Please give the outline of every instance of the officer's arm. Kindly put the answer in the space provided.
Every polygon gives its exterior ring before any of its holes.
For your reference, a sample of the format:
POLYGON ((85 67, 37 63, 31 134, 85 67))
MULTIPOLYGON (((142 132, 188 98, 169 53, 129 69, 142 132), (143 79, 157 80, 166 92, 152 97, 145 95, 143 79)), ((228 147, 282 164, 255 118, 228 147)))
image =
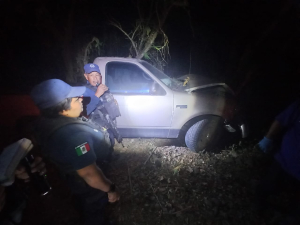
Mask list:
POLYGON ((266 135, 267 138, 274 140, 284 131, 284 129, 289 127, 295 124, 298 120, 299 115, 299 111, 300 103, 298 99, 297 101, 296 101, 288 107, 276 117, 267 134, 266 135))
POLYGON ((276 119, 272 124, 270 128, 265 137, 266 137, 273 140, 276 139, 277 136, 282 132, 283 128, 283 127, 276 119))
POLYGON ((86 107, 87 115, 88 115, 93 112, 99 103, 100 102, 99 98, 95 96, 95 92, 88 88, 86 88, 86 90, 84 94, 82 95, 85 97, 90 97, 90 102, 88 103, 86 107))
POLYGON ((89 165, 81 169, 77 170, 78 175, 83 178, 88 185, 96 189, 98 189, 104 192, 108 192, 110 189, 110 185, 113 183, 108 179, 107 179, 99 167, 94 163, 94 164, 89 165))

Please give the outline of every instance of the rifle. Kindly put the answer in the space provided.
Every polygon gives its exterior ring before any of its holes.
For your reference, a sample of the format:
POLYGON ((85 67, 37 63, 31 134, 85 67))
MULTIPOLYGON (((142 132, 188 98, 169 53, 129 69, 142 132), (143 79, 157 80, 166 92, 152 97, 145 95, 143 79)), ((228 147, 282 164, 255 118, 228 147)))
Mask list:
POLYGON ((122 142, 123 139, 118 130, 117 127, 116 122, 117 124, 116 119, 113 121, 111 119, 109 115, 107 113, 105 117, 106 118, 109 125, 110 125, 115 138, 119 144, 120 143, 124 148, 124 146, 122 142))
MULTIPOLYGON (((108 89, 100 98, 101 101, 103 105, 99 109, 103 114, 108 124, 108 127, 111 128, 112 131, 114 136, 118 143, 122 144, 123 148, 124 146, 122 142, 123 139, 118 130, 117 127, 116 117, 121 116, 118 106, 115 102, 115 100, 113 96, 108 89)), ((101 84, 99 84, 97 82, 96 87, 97 87, 101 84)))

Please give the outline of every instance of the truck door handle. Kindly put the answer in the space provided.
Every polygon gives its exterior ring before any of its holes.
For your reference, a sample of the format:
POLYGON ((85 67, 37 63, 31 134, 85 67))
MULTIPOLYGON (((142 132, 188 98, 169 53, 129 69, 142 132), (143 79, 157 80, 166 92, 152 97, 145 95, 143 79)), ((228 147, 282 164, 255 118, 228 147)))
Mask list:
POLYGON ((176 105, 176 108, 181 108, 182 109, 187 108, 187 105, 176 105))

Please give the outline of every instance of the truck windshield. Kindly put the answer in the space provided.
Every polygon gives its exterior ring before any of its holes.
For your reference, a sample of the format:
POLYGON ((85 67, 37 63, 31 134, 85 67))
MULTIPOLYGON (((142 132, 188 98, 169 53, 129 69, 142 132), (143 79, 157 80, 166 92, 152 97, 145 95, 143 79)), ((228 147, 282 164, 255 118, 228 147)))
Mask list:
POLYGON ((166 85, 173 90, 178 91, 182 91, 186 88, 184 87, 183 86, 183 82, 180 81, 174 78, 171 78, 164 73, 147 62, 143 61, 141 61, 141 64, 147 69, 155 76, 159 79, 166 85))

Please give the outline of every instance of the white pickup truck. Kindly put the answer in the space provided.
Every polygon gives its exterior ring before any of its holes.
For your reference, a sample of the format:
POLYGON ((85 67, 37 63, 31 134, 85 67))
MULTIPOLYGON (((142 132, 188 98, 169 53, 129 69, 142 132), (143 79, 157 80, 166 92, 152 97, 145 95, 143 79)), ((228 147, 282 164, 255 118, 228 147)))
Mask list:
POLYGON ((184 142, 190 150, 197 152, 205 150, 208 151, 213 148, 225 130, 232 132, 239 132, 243 138, 247 135, 247 130, 245 124, 241 121, 236 108, 237 108, 233 92, 225 83, 217 83, 205 84, 195 87, 189 86, 188 79, 184 81, 171 78, 145 61, 129 58, 105 57, 98 57, 93 62, 99 66, 102 76, 102 82, 108 86, 110 91, 118 102, 121 114, 117 119, 117 126, 122 136, 126 138, 178 138, 184 142))

